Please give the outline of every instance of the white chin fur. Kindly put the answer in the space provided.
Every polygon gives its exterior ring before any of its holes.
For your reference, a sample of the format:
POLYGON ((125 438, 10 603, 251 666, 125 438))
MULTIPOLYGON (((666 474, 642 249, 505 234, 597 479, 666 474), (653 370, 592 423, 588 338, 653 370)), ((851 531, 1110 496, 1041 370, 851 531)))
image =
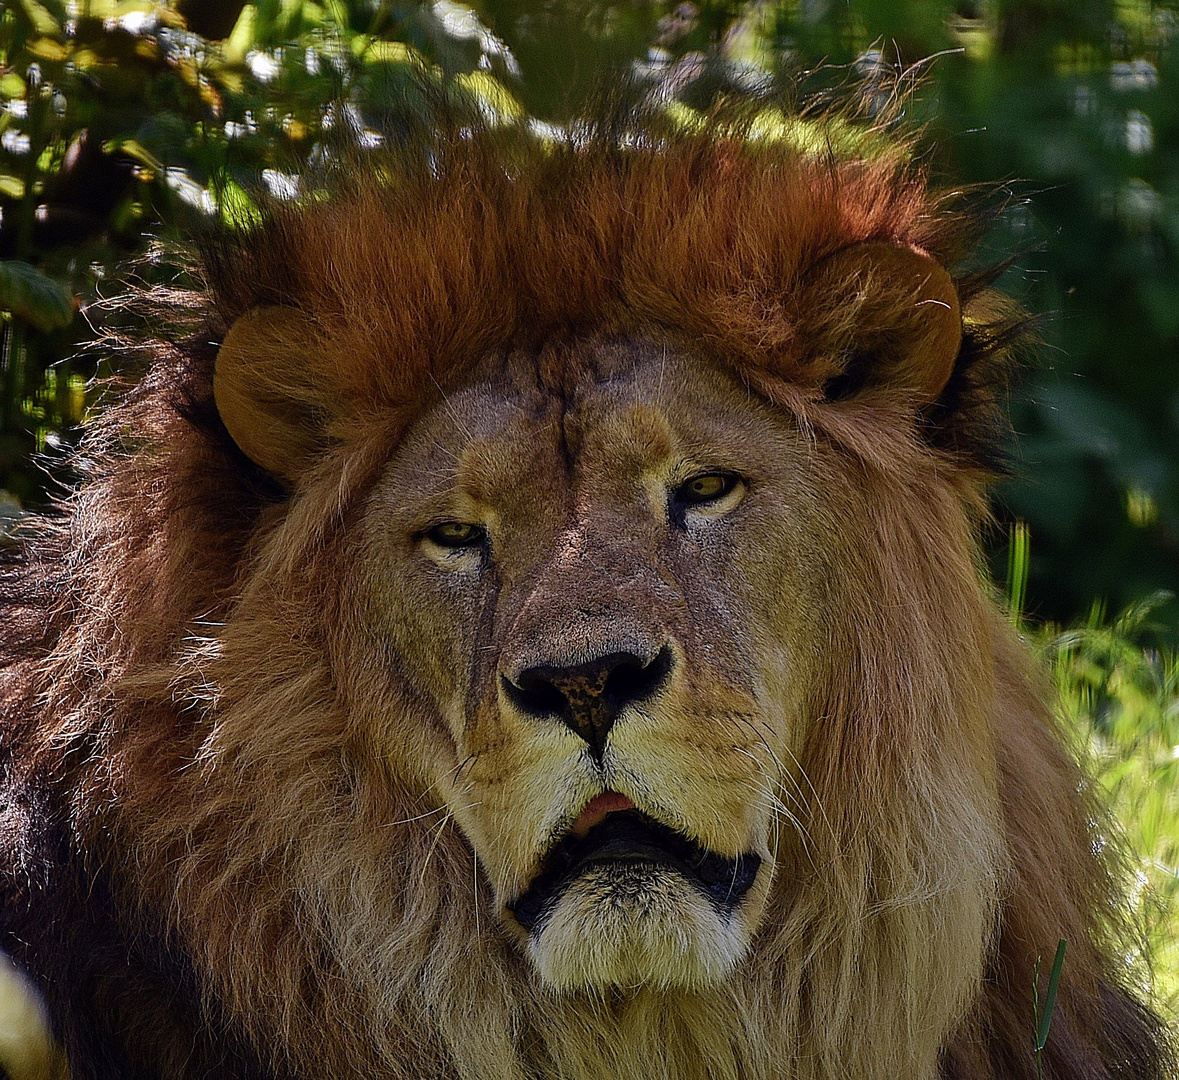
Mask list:
POLYGON ((647 863, 628 862, 593 866, 569 885, 550 914, 532 932, 529 945, 531 956, 546 984, 566 992, 650 986, 662 989, 700 989, 727 976, 746 950, 745 936, 736 915, 719 911, 676 870, 647 863))

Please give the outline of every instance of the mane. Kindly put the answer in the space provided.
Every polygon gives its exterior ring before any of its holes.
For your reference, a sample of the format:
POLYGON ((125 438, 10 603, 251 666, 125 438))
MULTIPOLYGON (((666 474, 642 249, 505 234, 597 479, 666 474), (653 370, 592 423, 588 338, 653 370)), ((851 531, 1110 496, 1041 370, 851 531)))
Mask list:
MULTIPOLYGON (((146 932, 190 951, 214 1023, 277 1049, 275 1066, 358 1076, 530 1076, 543 1067, 571 1080, 617 1075, 770 1078, 789 1060, 798 1078, 902 1076, 914 1050, 933 1038, 921 1015, 946 984, 973 970, 981 983, 987 941, 965 940, 953 920, 934 921, 920 905, 931 894, 953 894, 965 922, 998 926, 1000 900, 1018 912, 1012 962, 1029 984, 1005 988, 1022 1002, 1030 993, 1030 963, 1068 935, 1075 981, 1063 994, 1057 1077, 1122 1075, 1098 1072, 1090 1032, 1117 1023, 1095 1015, 1098 987, 1119 979, 1098 945, 1111 940, 1116 889, 1108 867, 1094 861, 1078 772, 1057 746, 1040 691, 979 583, 973 528, 988 478, 1001 466, 1001 395, 1022 321, 964 269, 959 275, 966 335, 953 375, 914 431, 890 432, 888 402, 831 408, 832 344, 857 312, 820 304, 801 309, 795 292, 808 270, 836 251, 871 239, 919 248, 954 268, 966 257, 977 223, 956 199, 930 190, 927 172, 904 151, 865 158, 756 138, 721 120, 687 132, 633 121, 542 141, 519 128, 463 130, 374 158, 295 206, 273 204, 249 227, 203 241, 200 294, 160 298, 155 324, 197 329, 143 345, 148 373, 93 422, 79 454, 87 479, 58 515, 26 526, 26 541, 0 570, 0 698, 20 749, 4 766, 57 793, 48 824, 91 854, 93 874, 117 867, 135 884, 113 900, 142 913, 146 932), (793 859, 798 874, 760 932, 748 982, 713 994, 683 995, 674 1008, 655 992, 575 1002, 549 997, 536 984, 525 959, 488 932, 493 904, 449 818, 422 806, 397 769, 370 752, 361 672, 341 678, 326 630, 347 609, 338 572, 360 496, 414 417, 477 375, 486 359, 525 349, 541 356, 541 377, 559 387, 575 376, 548 345, 587 334, 689 342, 836 447, 845 471, 832 480, 875 603, 832 613, 828 656, 848 658, 855 677, 828 671, 833 689, 809 706, 827 725, 803 760, 815 800, 793 859), (217 346, 237 317, 260 305, 297 307, 319 327, 334 367, 336 397, 319 461, 290 496, 239 452, 222 426, 211 393, 217 346), (1017 880, 1000 836, 1004 827, 974 799, 995 785, 1058 823, 1050 836, 1007 822, 1038 869, 1036 880, 1017 880), (1016 760, 994 769, 976 755, 991 717, 1004 707, 1043 767, 1038 789, 1016 760), (937 566, 919 564, 914 536, 945 538, 937 566), (853 805, 842 793, 852 775, 863 790, 853 805)), ((978 1002, 947 1059, 947 1076, 989 1076, 978 1063, 988 1037, 1022 1022, 1014 1011, 978 1002)), ((1010 1061, 1007 1076, 1030 1077, 1029 1065, 1010 1061)))

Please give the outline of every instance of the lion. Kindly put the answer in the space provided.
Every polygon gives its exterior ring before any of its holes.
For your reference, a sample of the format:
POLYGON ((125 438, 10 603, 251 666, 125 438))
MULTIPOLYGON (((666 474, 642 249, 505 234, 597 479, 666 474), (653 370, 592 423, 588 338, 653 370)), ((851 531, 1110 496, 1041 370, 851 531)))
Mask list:
POLYGON ((75 464, 82 480, 57 513, 31 523, 3 567, 3 946, 40 989, 74 1077, 389 1080, 1032 1080, 1163 1080, 1171 1063, 1165 1031, 1133 984, 1112 843, 1092 794, 1054 724, 1043 677, 982 572, 979 539, 1004 437, 1001 397, 1022 317, 963 265, 973 222, 904 152, 844 153, 711 122, 680 130, 636 119, 548 142, 511 126, 439 131, 426 148, 373 156, 319 193, 203 243, 203 293, 155 297, 159 333, 142 378, 92 421, 75 464), (1065 938, 1068 954, 1041 1063, 1033 1055, 1035 972, 1065 938))

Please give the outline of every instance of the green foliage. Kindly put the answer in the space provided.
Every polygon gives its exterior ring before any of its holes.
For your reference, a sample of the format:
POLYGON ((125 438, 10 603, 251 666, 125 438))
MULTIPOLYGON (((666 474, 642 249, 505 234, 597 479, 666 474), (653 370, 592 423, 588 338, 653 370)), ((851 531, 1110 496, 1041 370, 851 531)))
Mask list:
POLYGON ((1132 606, 1111 623, 1104 622, 1101 606, 1097 604, 1086 623, 1065 633, 1044 630, 1040 637, 1052 664, 1061 715, 1087 752, 1093 776, 1109 791, 1112 808, 1134 857, 1131 897, 1155 963, 1154 996, 1172 1016, 1179 1021, 1179 835, 1179 653, 1149 644, 1159 628, 1150 626, 1150 616, 1167 597, 1163 594, 1132 606))
MULTIPOLYGON (((1104 603, 1094 603, 1085 621, 1064 632, 1052 624, 1034 627, 1026 623, 1022 608, 1030 565, 1030 542, 1027 527, 1019 522, 1009 530, 1006 594, 1008 613, 1019 630, 1038 646, 1052 675, 1057 695, 1057 712, 1093 780, 1103 788, 1102 805, 1109 805, 1115 837, 1107 833, 1103 843, 1113 840, 1128 856, 1126 889, 1134 925, 1140 932, 1149 962, 1144 969, 1129 957, 1132 972, 1151 981, 1144 989, 1171 1019, 1179 1022, 1179 653, 1158 643, 1177 638, 1176 628, 1151 618, 1167 606, 1171 594, 1159 592, 1126 608, 1112 624, 1106 624, 1104 603)), ((1051 1017, 1048 999, 1041 1015, 1038 985, 1033 990, 1038 1068, 1051 1017)), ((1063 962, 1065 944, 1062 940, 1052 972, 1063 962)))
POLYGON ((46 333, 69 325, 73 316, 72 296, 64 286, 27 263, 19 261, 0 262, 0 311, 8 312, 30 324, 37 330, 46 333))
POLYGON ((364 146, 405 135, 422 71, 447 84, 455 95, 492 107, 515 102, 479 63, 499 47, 471 14, 481 38, 472 46, 463 8, 332 3, 193 3, 175 8, 142 0, 24 0, 0 7, 0 483, 6 504, 36 505, 46 497, 46 478, 32 454, 70 441, 85 405, 79 388, 96 373, 95 354, 78 350, 104 328, 96 303, 123 290, 130 266, 140 286, 173 279, 181 272, 160 257, 156 238, 182 238, 213 214, 238 225, 255 217, 258 194, 284 198, 299 192, 303 169, 330 159, 342 144, 364 146), (203 24, 225 23, 226 41, 209 41, 187 29, 183 9, 203 24))
POLYGON ((1051 313, 1042 330, 1046 345, 1012 403, 1017 432, 1015 478, 999 492, 1009 518, 1027 521, 1036 540, 1029 586, 1030 606, 1042 616, 1071 622, 1099 595, 1119 607, 1163 587, 1179 593, 1179 302, 1179 11, 1174 3, 1038 0, 944 3, 851 0, 845 4, 800 3, 783 8, 782 31, 802 55, 864 65, 865 51, 891 41, 910 62, 941 50, 960 49, 933 62, 918 110, 928 123, 936 150, 935 167, 953 183, 1008 184, 1020 198, 985 240, 983 260, 1018 253, 1017 265, 999 283, 1034 311, 1051 313))

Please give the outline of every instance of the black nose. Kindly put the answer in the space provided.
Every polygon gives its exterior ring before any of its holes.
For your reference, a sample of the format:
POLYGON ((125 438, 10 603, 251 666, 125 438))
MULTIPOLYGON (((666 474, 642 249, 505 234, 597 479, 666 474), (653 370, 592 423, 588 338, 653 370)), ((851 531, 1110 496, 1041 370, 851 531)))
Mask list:
POLYGON ((539 665, 524 670, 513 680, 503 677, 504 690, 516 707, 533 717, 559 719, 586 741, 595 759, 601 760, 607 736, 624 707, 646 699, 660 688, 666 680, 672 665, 671 649, 665 646, 649 662, 630 652, 614 652, 583 664, 566 667, 539 665))

